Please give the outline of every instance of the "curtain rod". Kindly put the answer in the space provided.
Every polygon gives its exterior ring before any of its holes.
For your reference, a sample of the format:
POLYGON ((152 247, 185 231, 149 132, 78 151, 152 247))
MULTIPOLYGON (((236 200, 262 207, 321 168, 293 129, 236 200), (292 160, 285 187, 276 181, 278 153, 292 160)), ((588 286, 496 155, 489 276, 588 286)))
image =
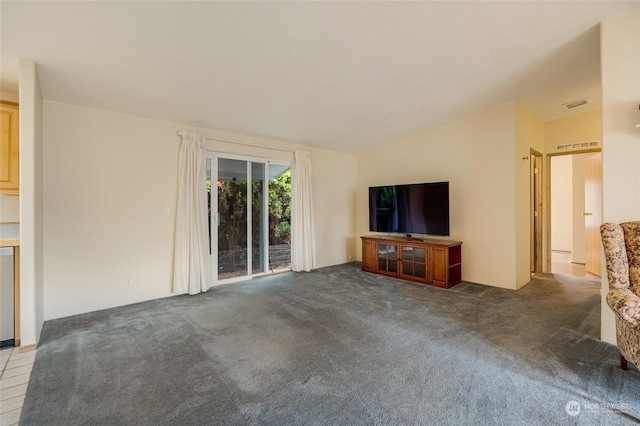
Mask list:
MULTIPOLYGON (((282 151, 286 152, 295 153, 295 150, 288 149, 258 144, 252 142, 248 142, 236 141, 218 138, 206 136, 202 136, 205 139, 217 141, 248 146, 267 149, 282 151)), ((184 136, 187 131, 180 131, 176 132, 180 136, 184 136)))

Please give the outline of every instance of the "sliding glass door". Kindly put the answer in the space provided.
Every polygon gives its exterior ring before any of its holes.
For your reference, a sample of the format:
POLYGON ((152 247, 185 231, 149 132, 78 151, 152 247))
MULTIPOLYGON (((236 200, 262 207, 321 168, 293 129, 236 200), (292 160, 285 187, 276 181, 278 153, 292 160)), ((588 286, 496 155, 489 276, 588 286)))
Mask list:
POLYGON ((269 164, 269 181, 268 185, 269 203, 268 221, 269 227, 269 266, 271 270, 291 268, 291 165, 279 164, 269 164))
POLYGON ((264 181, 264 176, 266 165, 265 163, 250 162, 251 168, 251 184, 250 193, 251 199, 250 203, 251 221, 250 231, 252 236, 250 247, 250 261, 251 267, 250 274, 257 274, 265 272, 267 268, 265 258, 265 248, 268 244, 264 244, 265 220, 264 216, 266 209, 266 203, 264 181))
POLYGON ((217 283, 229 282, 279 269, 290 267, 290 239, 291 165, 272 162, 263 159, 217 154, 212 153, 207 156, 207 172, 209 195, 210 250, 213 277, 217 283))
POLYGON ((218 251, 217 255, 218 263, 218 279, 223 280, 229 278, 248 275, 249 253, 247 246, 252 240, 249 236, 250 229, 247 219, 252 216, 249 211, 252 205, 249 201, 252 194, 248 194, 248 161, 218 158, 218 174, 216 186, 217 190, 217 206, 218 224, 217 231, 218 251))

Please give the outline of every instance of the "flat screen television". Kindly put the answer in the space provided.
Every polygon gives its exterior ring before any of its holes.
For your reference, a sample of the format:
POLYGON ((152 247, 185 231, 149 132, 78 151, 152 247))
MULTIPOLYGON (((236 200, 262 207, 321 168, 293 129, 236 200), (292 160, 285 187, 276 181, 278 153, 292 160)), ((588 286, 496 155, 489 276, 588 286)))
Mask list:
POLYGON ((411 184, 373 187, 369 187, 369 209, 370 231, 377 232, 412 234, 421 234, 439 236, 450 236, 449 217, 449 182, 436 182, 432 183, 411 184))

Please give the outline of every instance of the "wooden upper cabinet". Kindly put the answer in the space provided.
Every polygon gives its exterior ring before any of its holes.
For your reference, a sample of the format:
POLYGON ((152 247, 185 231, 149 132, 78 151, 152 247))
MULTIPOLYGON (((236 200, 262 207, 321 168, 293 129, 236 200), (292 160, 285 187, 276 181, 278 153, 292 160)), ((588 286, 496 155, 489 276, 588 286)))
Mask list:
POLYGON ((0 194, 19 195, 19 109, 17 105, 8 103, 0 102, 0 194))

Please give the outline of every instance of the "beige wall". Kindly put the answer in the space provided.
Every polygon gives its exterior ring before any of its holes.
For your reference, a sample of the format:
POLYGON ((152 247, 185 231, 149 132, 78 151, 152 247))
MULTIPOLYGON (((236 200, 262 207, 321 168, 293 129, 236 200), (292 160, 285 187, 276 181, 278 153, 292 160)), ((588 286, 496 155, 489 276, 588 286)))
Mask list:
POLYGON ((43 275, 44 265, 43 240, 43 134, 43 102, 35 61, 20 58, 19 64, 20 110, 20 215, 21 263, 20 267, 21 281, 20 307, 21 327, 21 345, 37 344, 44 320, 44 279, 43 275))
MULTIPOLYGON (((514 167, 529 167, 522 164, 521 152, 516 153, 515 136, 515 104, 511 102, 493 108, 484 110, 450 124, 379 147, 359 156, 358 160, 357 225, 357 236, 369 234, 368 221, 368 187, 378 185, 442 181, 450 181, 451 239, 463 241, 463 280, 513 289, 522 284, 516 279, 516 185, 514 177, 514 167)), ((361 260, 361 242, 357 241, 358 257, 361 260)), ((528 248, 525 269, 529 267, 528 248)))
POLYGON ((531 277, 531 234, 532 230, 531 209, 531 157, 530 152, 531 148, 543 153, 543 124, 538 118, 519 103, 515 103, 515 143, 514 162, 515 168, 514 172, 515 178, 515 233, 516 241, 515 245, 516 255, 516 288, 520 288, 529 282, 531 277))
POLYGON ((357 161, 355 156, 335 153, 331 151, 315 149, 312 153, 313 159, 313 181, 315 221, 316 255, 318 267, 343 263, 347 261, 355 260, 356 255, 355 232, 355 205, 354 200, 357 187, 357 161))
POLYGON ((544 123, 544 152, 548 154, 556 152, 556 146, 572 143, 599 141, 601 140, 602 121, 600 109, 595 109, 564 118, 550 121, 544 123))
MULTIPOLYGON (((638 106, 640 99, 640 7, 605 20, 601 24, 601 64, 603 105, 602 103, 603 221, 616 223, 640 219, 640 132, 633 127, 640 121, 638 106)), ((615 343, 615 332, 614 317, 605 300, 608 287, 605 270, 603 270, 601 314, 601 340, 615 343)))
MULTIPOLYGON (((356 181, 356 157, 352 155, 311 148, 284 142, 237 135, 60 103, 45 100, 45 239, 46 319, 50 319, 162 297, 171 295, 175 203, 177 195, 177 156, 181 138, 175 133, 179 130, 193 130, 209 136, 248 141, 280 147, 310 149, 312 157, 314 198, 315 203, 317 267, 343 263, 356 254, 354 248, 348 244, 354 229, 353 195, 356 181), (133 277, 133 286, 123 286, 126 275, 133 277), (163 207, 170 207, 170 216, 163 215, 163 207)), ((290 160, 293 154, 207 140, 207 149, 225 152, 290 160)))
POLYGON ((551 250, 572 251, 572 225, 573 221, 572 208, 573 186, 573 162, 571 156, 556 156, 551 158, 551 250))

